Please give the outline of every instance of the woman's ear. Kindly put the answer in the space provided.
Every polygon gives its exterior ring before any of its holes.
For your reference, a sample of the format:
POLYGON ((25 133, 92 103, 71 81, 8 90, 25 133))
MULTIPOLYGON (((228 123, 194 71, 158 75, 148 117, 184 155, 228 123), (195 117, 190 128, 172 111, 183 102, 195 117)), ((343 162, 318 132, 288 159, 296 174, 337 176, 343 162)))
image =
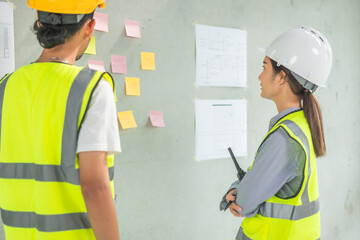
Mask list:
POLYGON ((282 70, 277 74, 276 79, 276 80, 279 85, 282 85, 286 83, 287 82, 286 79, 286 73, 282 70))

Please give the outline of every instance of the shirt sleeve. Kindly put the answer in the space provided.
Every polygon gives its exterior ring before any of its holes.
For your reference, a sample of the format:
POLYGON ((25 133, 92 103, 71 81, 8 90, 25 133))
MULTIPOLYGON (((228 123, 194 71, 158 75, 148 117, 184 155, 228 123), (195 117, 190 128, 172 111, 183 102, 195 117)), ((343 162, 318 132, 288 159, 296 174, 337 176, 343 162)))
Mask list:
POLYGON ((304 163, 305 154, 299 143, 288 136, 284 129, 280 128, 269 135, 268 137, 259 149, 254 161, 252 168, 248 171, 237 187, 237 191, 236 204, 242 207, 243 211, 239 212, 246 217, 251 217, 257 214, 258 211, 261 204, 273 196, 288 182, 295 178, 298 172, 298 165, 304 163), (299 158, 303 161, 298 161, 299 158))
POLYGON ((228 204, 226 200, 226 196, 229 192, 231 190, 237 188, 237 187, 240 182, 238 179, 236 182, 235 180, 234 184, 233 182, 226 193, 223 197, 220 203, 220 211, 222 211, 226 210, 226 208, 227 204, 228 204))
POLYGON ((91 151, 104 151, 108 152, 108 155, 121 152, 120 140, 117 119, 115 99, 112 87, 106 80, 102 79, 94 91, 84 120, 81 126, 78 139, 77 153, 91 151))

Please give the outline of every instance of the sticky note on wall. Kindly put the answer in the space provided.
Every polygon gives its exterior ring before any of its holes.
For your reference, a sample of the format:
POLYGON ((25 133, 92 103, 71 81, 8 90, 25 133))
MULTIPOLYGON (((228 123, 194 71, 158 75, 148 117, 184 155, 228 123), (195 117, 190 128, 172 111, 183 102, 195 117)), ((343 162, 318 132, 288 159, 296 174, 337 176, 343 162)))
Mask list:
POLYGON ((163 117, 163 112, 161 111, 150 111, 150 119, 153 126, 158 127, 165 127, 165 125, 163 117))
POLYGON ((124 111, 122 112, 118 112, 118 117, 120 124, 122 128, 123 129, 136 128, 137 126, 137 125, 134 118, 132 111, 124 111))
POLYGON ((87 54, 96 55, 96 43, 95 38, 96 37, 92 36, 88 46, 84 53, 87 54))
POLYGON ((126 19, 125 20, 125 28, 126 36, 130 37, 141 38, 141 36, 139 22, 134 20, 126 19))
POLYGON ((104 67, 104 61, 88 60, 88 67, 91 69, 100 71, 105 72, 106 72, 105 68, 104 67))
POLYGON ((127 72, 126 56, 112 55, 111 56, 111 64, 112 72, 115 73, 121 73, 126 74, 127 72))
POLYGON ((106 14, 95 12, 94 13, 94 18, 96 22, 95 28, 93 29, 105 32, 108 32, 108 15, 106 14))
POLYGON ((132 78, 126 77, 125 80, 125 85, 126 95, 140 96, 140 83, 139 78, 132 78))
POLYGON ((155 70, 155 54, 151 52, 141 52, 141 69, 144 70, 155 70))

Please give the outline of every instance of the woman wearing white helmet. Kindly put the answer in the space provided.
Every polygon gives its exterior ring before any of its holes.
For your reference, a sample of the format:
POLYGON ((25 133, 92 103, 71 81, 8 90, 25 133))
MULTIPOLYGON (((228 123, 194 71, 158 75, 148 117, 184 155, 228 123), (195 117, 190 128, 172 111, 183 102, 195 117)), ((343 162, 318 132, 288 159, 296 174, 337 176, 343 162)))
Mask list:
POLYGON ((308 240, 320 239, 320 221, 319 200, 316 165, 316 157, 325 156, 326 148, 324 137, 321 110, 313 93, 319 86, 324 88, 332 65, 332 53, 331 46, 323 35, 311 27, 300 26, 285 32, 272 42, 265 51, 266 56, 263 62, 263 71, 259 76, 262 97, 274 101, 278 110, 278 114, 270 120, 269 131, 258 149, 253 163, 241 182, 237 181, 230 188, 220 205, 221 210, 226 210, 227 205, 235 216, 245 216, 236 238, 237 240, 250 239, 256 240, 261 239, 281 240, 290 239, 308 240))

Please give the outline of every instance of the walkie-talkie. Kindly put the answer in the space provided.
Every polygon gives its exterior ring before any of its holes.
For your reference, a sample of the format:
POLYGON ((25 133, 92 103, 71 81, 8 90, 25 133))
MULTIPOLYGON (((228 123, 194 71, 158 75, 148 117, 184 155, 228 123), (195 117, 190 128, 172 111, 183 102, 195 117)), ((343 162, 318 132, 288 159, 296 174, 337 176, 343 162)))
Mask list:
POLYGON ((230 154, 235 166, 237 170, 237 176, 240 181, 241 181, 244 176, 246 173, 246 172, 242 170, 237 161, 232 151, 231 147, 229 147, 228 150, 230 154))
MULTIPOLYGON (((242 170, 237 161, 232 151, 231 147, 229 147, 228 150, 230 154, 235 166, 237 170, 237 176, 239 180, 240 182, 244 176, 245 176, 246 172, 242 170)), ((230 205, 231 205, 232 201, 229 201, 224 210, 225 212, 230 205)))

